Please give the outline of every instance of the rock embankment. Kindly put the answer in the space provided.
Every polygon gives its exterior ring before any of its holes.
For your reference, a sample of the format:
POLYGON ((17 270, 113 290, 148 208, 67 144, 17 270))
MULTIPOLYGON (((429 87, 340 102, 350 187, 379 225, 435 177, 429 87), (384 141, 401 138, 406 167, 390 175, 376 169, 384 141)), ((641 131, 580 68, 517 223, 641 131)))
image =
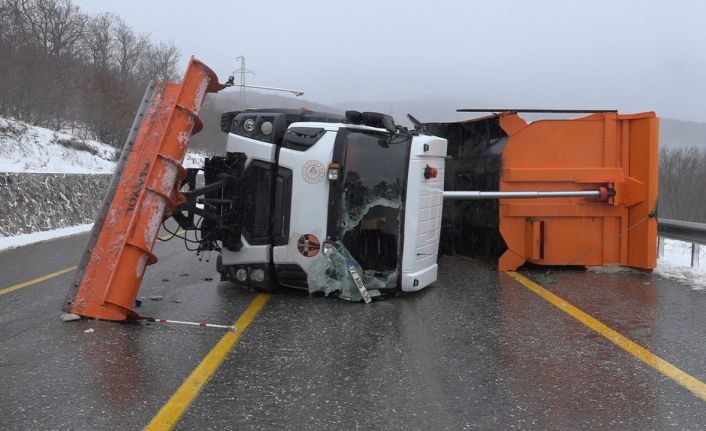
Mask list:
POLYGON ((90 223, 94 221, 112 176, 111 174, 65 174, 0 172, 0 236, 11 236, 90 223))

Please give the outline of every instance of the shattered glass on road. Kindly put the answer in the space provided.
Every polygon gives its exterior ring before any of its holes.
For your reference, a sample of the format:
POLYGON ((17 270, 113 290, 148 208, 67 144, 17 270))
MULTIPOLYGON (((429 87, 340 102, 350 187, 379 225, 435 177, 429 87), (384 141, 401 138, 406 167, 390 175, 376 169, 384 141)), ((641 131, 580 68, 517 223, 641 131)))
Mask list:
POLYGON ((355 302, 362 301, 363 297, 356 286, 355 282, 348 269, 348 264, 351 263, 363 280, 364 285, 371 297, 381 296, 381 290, 393 289, 397 286, 398 274, 394 272, 388 272, 364 271, 340 241, 335 241, 333 250, 325 254, 321 253, 309 268, 307 279, 309 293, 322 292, 327 296, 336 292, 340 298, 355 302))

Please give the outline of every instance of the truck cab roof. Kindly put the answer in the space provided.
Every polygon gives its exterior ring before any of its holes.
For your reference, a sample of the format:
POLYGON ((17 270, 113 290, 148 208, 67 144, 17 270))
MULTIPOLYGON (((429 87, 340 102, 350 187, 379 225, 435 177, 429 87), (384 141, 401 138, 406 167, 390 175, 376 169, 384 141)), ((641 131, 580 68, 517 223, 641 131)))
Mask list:
POLYGON ((275 144, 280 144, 290 127, 316 129, 323 131, 336 131, 342 127, 386 133, 395 132, 394 119, 388 115, 377 113, 361 113, 354 111, 347 111, 346 115, 297 109, 268 109, 250 109, 223 113, 221 119, 221 130, 227 133, 231 133, 248 138, 275 144))

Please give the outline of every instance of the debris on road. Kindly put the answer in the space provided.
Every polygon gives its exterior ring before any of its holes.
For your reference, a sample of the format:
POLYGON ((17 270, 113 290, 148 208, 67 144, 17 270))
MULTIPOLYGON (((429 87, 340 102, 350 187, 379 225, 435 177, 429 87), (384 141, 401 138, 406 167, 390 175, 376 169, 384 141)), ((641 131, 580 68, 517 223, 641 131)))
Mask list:
POLYGON ((60 316, 60 317, 63 322, 66 322, 80 320, 81 318, 79 315, 71 313, 65 313, 60 316))

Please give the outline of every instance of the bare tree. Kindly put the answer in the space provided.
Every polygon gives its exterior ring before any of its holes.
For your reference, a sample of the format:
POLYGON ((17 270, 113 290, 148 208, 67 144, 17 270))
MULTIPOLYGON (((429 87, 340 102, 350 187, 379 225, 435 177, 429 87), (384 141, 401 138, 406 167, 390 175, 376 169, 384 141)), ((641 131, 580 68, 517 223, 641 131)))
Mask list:
POLYGON ((140 63, 140 76, 147 80, 154 79, 158 81, 173 81, 177 79, 176 65, 180 58, 179 51, 172 42, 164 43, 161 42, 156 44, 149 44, 140 63))
POLYGON ((659 213, 660 217, 700 222, 706 222, 706 199, 702 198, 706 189, 706 151, 700 150, 694 147, 671 150, 663 149, 660 154, 659 213))
POLYGON ((83 33, 87 18, 79 9, 68 0, 22 0, 15 3, 20 8, 23 19, 24 30, 32 39, 35 44, 40 47, 44 54, 54 57, 65 55, 73 55, 83 33))
POLYGON ((47 127, 61 128, 68 124, 73 126, 80 125, 87 132, 82 136, 96 138, 113 145, 121 145, 128 131, 133 115, 149 79, 175 80, 179 53, 173 43, 152 43, 147 36, 137 34, 120 18, 112 14, 105 14, 89 17, 69 0, 0 0, 0 114, 47 127))
POLYGON ((131 78, 134 74, 141 55, 149 44, 147 35, 136 35, 132 30, 121 18, 117 18, 113 30, 115 45, 116 62, 121 79, 126 80, 131 78))
POLYGON ((109 13, 104 14, 94 17, 89 22, 86 35, 84 39, 84 46, 89 57, 90 61, 95 68, 103 70, 108 70, 111 65, 115 44, 113 37, 113 23, 115 16, 109 13))
POLYGON ((25 39, 23 34, 23 20, 21 19, 20 4, 20 0, 0 0, 0 45, 5 50, 14 50, 25 39))

